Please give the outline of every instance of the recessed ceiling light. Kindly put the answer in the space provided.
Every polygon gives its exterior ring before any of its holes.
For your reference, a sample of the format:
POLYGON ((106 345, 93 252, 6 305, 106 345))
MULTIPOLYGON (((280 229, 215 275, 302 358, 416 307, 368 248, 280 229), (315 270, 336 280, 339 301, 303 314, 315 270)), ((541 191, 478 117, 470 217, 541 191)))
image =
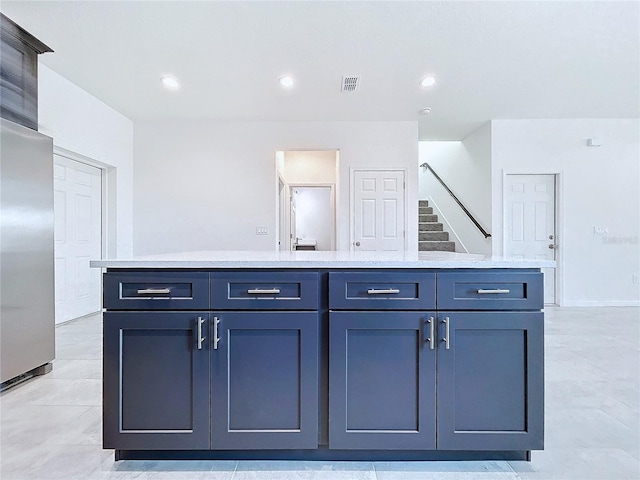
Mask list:
POLYGON ((180 86, 179 83, 175 77, 167 75, 161 77, 161 81, 164 86, 168 89, 175 90, 179 89, 180 86))
POLYGON ((423 87, 428 87, 433 86, 436 82, 436 80, 434 76, 426 76, 420 81, 420 85, 423 87))
POLYGON ((427 107, 423 109, 418 112, 423 115, 426 115, 430 113, 431 112, 431 108, 429 107, 427 107))
POLYGON ((293 87, 295 82, 293 78, 289 75, 284 75, 279 78, 279 82, 281 86, 285 88, 289 88, 293 87))

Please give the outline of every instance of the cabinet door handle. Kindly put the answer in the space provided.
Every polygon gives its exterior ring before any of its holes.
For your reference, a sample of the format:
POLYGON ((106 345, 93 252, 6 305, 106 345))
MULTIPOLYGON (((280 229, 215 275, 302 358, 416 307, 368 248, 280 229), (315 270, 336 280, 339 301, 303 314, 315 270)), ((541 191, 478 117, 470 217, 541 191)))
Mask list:
POLYGON ((445 325, 445 335, 443 339, 445 343, 445 349, 450 349, 450 321, 449 317, 444 317, 446 318, 442 321, 445 325))
POLYGON ((218 335, 218 324, 222 321, 215 317, 214 318, 214 338, 213 347, 216 351, 218 348, 218 344, 220 340, 219 336, 218 335))
POLYGON ((430 317, 427 321, 429 325, 429 337, 427 338, 427 342, 429 342, 429 348, 434 351, 435 345, 435 324, 434 317, 430 317))
POLYGON ((396 294, 400 293, 400 289, 395 289, 391 288, 393 289, 369 289, 367 290, 367 294, 371 295, 378 294, 396 294))
POLYGON ((506 294, 510 293, 510 289, 478 289, 477 292, 479 294, 506 294))
POLYGON ((201 350, 203 341, 207 338, 202 335, 202 326, 205 321, 202 317, 198 317, 197 334, 198 345, 197 346, 198 350, 201 350))
POLYGON ((141 295, 148 294, 170 294, 172 289, 168 288, 147 288, 145 289, 139 289, 138 288, 137 293, 141 295))
POLYGON ((280 290, 279 288, 265 289, 261 289, 257 288, 255 289, 248 289, 247 292, 249 294, 280 294, 280 290))

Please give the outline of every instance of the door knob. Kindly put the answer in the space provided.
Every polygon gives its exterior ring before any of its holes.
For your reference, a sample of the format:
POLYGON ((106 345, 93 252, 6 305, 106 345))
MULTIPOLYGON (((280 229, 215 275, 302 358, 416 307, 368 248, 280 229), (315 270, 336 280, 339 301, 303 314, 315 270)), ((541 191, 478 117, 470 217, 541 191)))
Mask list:
POLYGON ((557 245, 553 244, 549 244, 548 247, 549 249, 553 249, 557 248, 557 245))
POLYGON ((354 242, 354 245, 357 247, 361 246, 360 245, 360 243, 361 242, 358 241, 354 242))

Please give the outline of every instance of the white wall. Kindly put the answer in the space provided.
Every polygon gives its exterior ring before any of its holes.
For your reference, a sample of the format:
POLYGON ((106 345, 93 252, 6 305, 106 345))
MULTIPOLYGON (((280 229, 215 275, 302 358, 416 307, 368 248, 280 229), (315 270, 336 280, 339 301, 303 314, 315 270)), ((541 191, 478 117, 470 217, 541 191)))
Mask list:
POLYGON ((280 172, 287 183, 292 184, 314 183, 319 184, 334 184, 336 181, 336 168, 337 158, 336 151, 290 151, 284 152, 284 160, 280 172))
MULTIPOLYGON (((427 141, 419 143, 419 163, 427 162, 460 200, 485 230, 491 233, 491 124, 487 123, 460 141, 427 141)), ((419 193, 421 199, 432 198, 446 221, 454 229, 453 233, 459 240, 464 252, 491 255, 491 238, 486 239, 480 231, 450 195, 435 178, 432 173, 420 167, 419 176, 419 193)))
POLYGON ((557 235, 559 261, 563 274, 560 300, 562 305, 617 305, 640 304, 639 284, 632 282, 640 270, 640 248, 638 240, 640 233, 640 123, 638 119, 574 119, 570 120, 492 120, 493 248, 494 254, 501 255, 503 250, 503 212, 502 183, 504 174, 527 173, 556 173, 560 174, 559 227, 557 235), (587 138, 602 138, 603 147, 586 147, 587 138), (594 226, 607 227, 607 235, 594 235, 594 226))
POLYGON ((109 199, 111 205, 116 207, 115 224, 115 236, 112 228, 108 250, 110 256, 125 257, 133 254, 133 122, 42 64, 39 64, 39 104, 38 108, 39 122, 39 131, 53 138, 54 147, 58 147, 89 158, 104 166, 116 167, 109 176, 109 180, 115 183, 115 199, 109 199))
POLYGON ((143 254, 195 250, 273 250, 275 245, 276 193, 275 151, 280 150, 340 150, 340 183, 338 187, 338 250, 349 249, 349 167, 398 167, 407 169, 409 250, 417 251, 417 185, 418 133, 417 122, 229 122, 193 121, 189 122, 136 122, 134 148, 134 254, 143 254), (257 225, 269 226, 269 235, 256 235, 257 225))

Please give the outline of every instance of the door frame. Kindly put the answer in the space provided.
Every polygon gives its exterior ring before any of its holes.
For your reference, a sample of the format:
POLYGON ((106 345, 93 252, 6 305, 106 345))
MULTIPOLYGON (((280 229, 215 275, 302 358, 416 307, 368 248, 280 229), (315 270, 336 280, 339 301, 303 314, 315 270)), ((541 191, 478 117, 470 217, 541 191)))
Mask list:
POLYGON ((349 186, 350 190, 349 195, 350 199, 349 218, 349 250, 354 252, 355 232, 355 172, 378 172, 382 171, 403 172, 404 209, 403 228, 404 236, 404 240, 403 244, 405 253, 408 249, 408 202, 407 175, 407 168, 389 167, 350 167, 349 172, 349 186))
POLYGON ((555 179, 555 189, 554 193, 555 199, 555 242, 559 243, 560 247, 556 249, 555 286, 555 303, 549 305, 554 305, 563 306, 564 274, 564 257, 563 253, 564 239, 564 220, 563 213, 564 207, 563 190, 564 170, 552 171, 534 171, 530 170, 522 171, 508 171, 504 169, 502 171, 502 233, 501 240, 502 242, 501 251, 504 256, 507 240, 507 233, 505 228, 507 212, 507 203, 506 181, 508 175, 552 175, 555 179))
MULTIPOLYGON (((281 251, 281 244, 284 239, 280 238, 280 234, 283 228, 290 233, 291 221, 290 215, 291 189, 292 185, 299 186, 332 186, 332 197, 334 217, 334 237, 333 241, 334 249, 338 251, 342 235, 339 228, 341 224, 343 217, 341 210, 342 203, 340 199, 341 191, 340 148, 319 148, 315 149, 303 148, 298 149, 294 148, 285 149, 279 148, 274 151, 275 169, 275 209, 276 215, 275 224, 276 232, 274 243, 274 247, 276 251, 281 251), (287 152, 327 152, 325 151, 335 152, 335 183, 288 183, 281 174, 281 169, 285 163, 284 154, 287 152), (280 184, 284 184, 284 189, 287 196, 284 212, 285 218, 281 218, 280 203, 280 184)), ((292 238, 285 239, 290 243, 292 238)), ((291 245, 289 247, 286 251, 291 251, 291 245)))
MULTIPOLYGON (((275 247, 276 251, 286 251, 291 249, 284 249, 282 243, 285 239, 290 222, 289 217, 290 204, 289 195, 289 187, 286 181, 280 174, 280 172, 276 172, 277 181, 276 202, 276 224, 275 247)), ((291 239, 287 238, 288 242, 291 239)))

